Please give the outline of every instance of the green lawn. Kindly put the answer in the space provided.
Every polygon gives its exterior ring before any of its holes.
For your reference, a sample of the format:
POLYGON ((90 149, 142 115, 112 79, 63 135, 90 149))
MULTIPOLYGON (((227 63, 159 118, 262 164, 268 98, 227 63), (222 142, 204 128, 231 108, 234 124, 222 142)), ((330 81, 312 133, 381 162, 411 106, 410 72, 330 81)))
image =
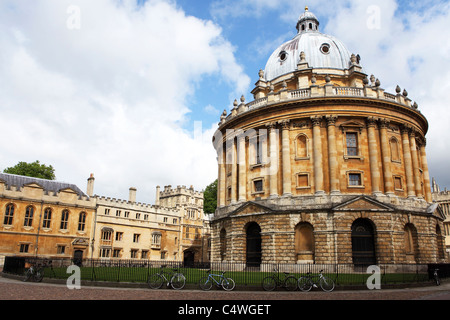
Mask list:
MULTIPOLYGON (((125 282, 146 283, 149 275, 160 272, 161 268, 141 267, 81 267, 81 280, 96 281, 121 282, 125 282)), ((233 279, 237 285, 260 286, 263 278, 273 274, 272 272, 246 271, 228 271, 224 275, 233 279)), ((428 281, 428 274, 424 273, 420 274, 412 273, 398 273, 394 274, 382 274, 381 279, 381 284, 390 284, 428 281)), ((340 274, 323 274, 335 281, 337 285, 364 285, 370 275, 365 273, 342 273, 340 274)), ((197 284, 200 278, 208 274, 205 269, 187 268, 180 268, 179 271, 185 275, 187 284, 197 284)), ((70 276, 66 272, 66 268, 45 268, 45 277, 61 279, 66 279, 70 276)), ((292 275, 298 278, 303 274, 293 273, 292 275)), ((221 271, 211 270, 215 274, 221 274, 221 271)), ((284 273, 280 272, 279 276, 282 280, 284 277, 284 273)), ((166 271, 171 272, 172 268, 167 268, 166 271)), ((312 274, 315 279, 319 276, 312 274)))

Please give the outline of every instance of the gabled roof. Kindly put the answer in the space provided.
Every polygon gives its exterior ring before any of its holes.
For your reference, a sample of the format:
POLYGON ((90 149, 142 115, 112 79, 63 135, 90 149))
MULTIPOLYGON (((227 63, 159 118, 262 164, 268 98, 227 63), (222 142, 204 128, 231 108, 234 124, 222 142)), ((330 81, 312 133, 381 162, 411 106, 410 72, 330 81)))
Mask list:
POLYGON ((68 189, 72 190, 80 196, 86 196, 86 194, 79 189, 76 185, 62 182, 31 177, 15 175, 13 174, 0 173, 0 181, 3 181, 7 187, 16 186, 17 188, 21 188, 28 185, 36 184, 43 188, 47 193, 48 191, 55 192, 59 192, 63 190, 68 189))

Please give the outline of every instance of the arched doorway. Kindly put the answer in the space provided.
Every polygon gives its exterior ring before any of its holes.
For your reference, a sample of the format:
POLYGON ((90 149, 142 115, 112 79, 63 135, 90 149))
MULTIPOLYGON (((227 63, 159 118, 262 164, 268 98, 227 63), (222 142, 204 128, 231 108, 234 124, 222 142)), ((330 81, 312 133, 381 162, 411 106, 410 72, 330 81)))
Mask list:
POLYGON ((247 267, 259 267, 261 263, 261 256, 262 258, 261 249, 261 228, 257 223, 253 222, 247 226, 246 235, 246 263, 247 267))
POLYGON ((195 257, 195 253, 194 252, 190 250, 186 250, 185 252, 184 250, 183 262, 185 267, 192 267, 194 264, 195 257))
POLYGON ((83 251, 81 250, 76 250, 74 251, 73 260, 73 264, 80 267, 82 266, 83 256, 83 251))
POLYGON ((352 251, 353 261, 354 265, 363 266, 373 265, 376 264, 375 243, 374 233, 374 229, 371 222, 367 219, 358 219, 353 222, 352 228, 352 251))
POLYGON ((308 223, 299 223, 295 229, 295 261, 302 263, 314 263, 315 246, 314 231, 312 225, 308 223))

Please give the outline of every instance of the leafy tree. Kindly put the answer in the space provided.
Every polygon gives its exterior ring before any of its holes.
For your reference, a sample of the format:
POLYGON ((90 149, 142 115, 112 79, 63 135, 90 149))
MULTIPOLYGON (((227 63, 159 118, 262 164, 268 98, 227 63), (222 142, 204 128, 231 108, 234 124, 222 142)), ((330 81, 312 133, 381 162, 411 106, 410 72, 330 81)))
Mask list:
POLYGON ((6 173, 32 177, 45 179, 50 180, 56 180, 55 172, 54 168, 50 165, 41 164, 37 159, 35 162, 29 163, 24 162, 20 162, 15 166, 4 169, 3 173, 6 173))
POLYGON ((214 182, 207 186, 205 190, 204 191, 204 203, 203 201, 204 206, 203 207, 204 213, 210 214, 215 212, 217 205, 217 187, 218 181, 217 178, 214 182))

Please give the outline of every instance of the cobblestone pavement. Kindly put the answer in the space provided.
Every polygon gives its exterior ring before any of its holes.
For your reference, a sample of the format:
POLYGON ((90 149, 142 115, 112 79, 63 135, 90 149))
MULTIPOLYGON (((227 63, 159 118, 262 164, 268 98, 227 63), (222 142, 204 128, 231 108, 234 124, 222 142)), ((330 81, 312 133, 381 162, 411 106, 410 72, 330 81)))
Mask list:
POLYGON ((237 290, 230 292, 219 290, 204 291, 184 289, 179 291, 168 289, 152 290, 144 288, 128 288, 96 287, 84 285, 78 290, 69 290, 65 284, 23 282, 16 279, 8 278, 0 276, 0 308, 14 308, 22 317, 35 316, 37 310, 54 310, 66 315, 68 310, 76 315, 78 311, 89 310, 89 316, 114 317, 124 314, 133 316, 158 314, 168 319, 179 319, 183 318, 200 319, 204 318, 221 319, 255 317, 269 319, 280 319, 289 318, 298 313, 303 317, 315 316, 338 318, 340 314, 345 315, 362 313, 373 318, 395 317, 397 314, 402 317, 417 316, 417 311, 431 307, 426 304, 433 303, 433 310, 446 309, 446 303, 437 305, 435 300, 450 300, 450 282, 437 286, 403 289, 359 290, 336 290, 328 294, 317 290, 306 293, 297 291, 293 292, 279 291, 274 292, 237 290), (405 306, 401 300, 409 300, 409 305, 405 306), (49 307, 46 303, 52 303, 49 307))
POLYGON ((440 286, 433 286, 403 289, 360 290, 339 291, 339 290, 329 293, 318 291, 313 291, 306 293, 297 291, 293 292, 279 291, 274 292, 256 291, 243 291, 237 290, 230 292, 219 290, 204 291, 183 289, 179 291, 167 289, 154 290, 139 288, 120 288, 83 286, 78 290, 69 290, 65 284, 59 284, 24 282, 0 276, 0 300, 161 300, 174 301, 207 300, 221 301, 232 300, 262 301, 267 300, 278 300, 282 301, 295 300, 450 300, 450 282, 444 283, 440 286))

